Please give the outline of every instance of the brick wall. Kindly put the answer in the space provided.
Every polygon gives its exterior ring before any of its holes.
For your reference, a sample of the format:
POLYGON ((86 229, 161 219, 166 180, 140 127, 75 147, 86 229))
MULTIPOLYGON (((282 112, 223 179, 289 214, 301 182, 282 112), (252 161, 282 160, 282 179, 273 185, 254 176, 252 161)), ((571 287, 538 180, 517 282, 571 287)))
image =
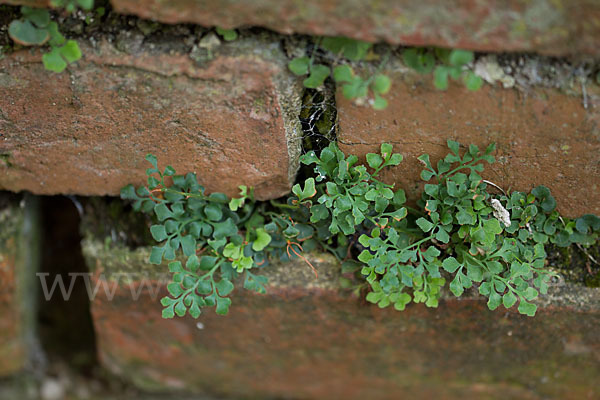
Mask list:
MULTIPOLYGON (((512 0, 507 2, 416 0, 370 2, 343 0, 293 2, 289 1, 111 0, 114 11, 173 25, 110 14, 117 27, 84 26, 77 35, 84 57, 60 75, 44 70, 39 49, 11 48, 0 60, 0 190, 48 195, 115 196, 126 183, 144 184, 147 152, 157 155, 161 167, 172 164, 179 173, 194 171, 208 190, 235 195, 240 184, 254 187, 258 199, 267 200, 287 194, 296 179, 303 138, 300 120, 304 92, 300 80, 286 68, 291 57, 305 51, 300 38, 278 34, 343 35, 365 40, 386 42, 393 55, 383 71, 393 80, 388 109, 379 112, 335 94, 339 147, 360 157, 389 141, 406 159, 384 177, 404 188, 413 201, 421 189, 417 156, 428 152, 434 161, 444 155, 446 139, 483 146, 497 142, 496 161, 483 176, 504 189, 527 191, 541 183, 551 188, 562 215, 600 214, 600 86, 589 77, 598 72, 600 7, 597 1, 512 0), (418 75, 403 65, 397 45, 457 47, 492 53, 516 61, 502 81, 487 83, 476 93, 454 83, 444 93, 433 88, 431 75, 418 75), (241 28, 238 40, 225 42, 210 27, 241 28)), ((459 301, 447 296, 437 311, 412 305, 404 314, 377 308, 339 288, 340 266, 323 255, 311 255, 321 275, 316 282, 307 264, 293 263, 271 267, 268 296, 236 292, 230 316, 220 317, 207 310, 200 319, 161 320, 159 299, 166 291, 158 267, 147 264, 148 246, 133 249, 109 243, 118 235, 88 235, 82 247, 95 284, 117 284, 114 299, 102 291, 90 302, 101 365, 132 384, 150 390, 180 390, 237 397, 312 398, 398 398, 398 393, 426 398, 594 398, 600 396, 595 380, 600 373, 599 290, 572 284, 554 287, 540 302, 540 314, 531 320, 511 312, 489 312, 476 296, 459 301), (129 281, 116 278, 129 273, 129 281)), ((23 308, 18 250, 24 212, 15 203, 0 212, 0 376, 21 370, 27 359, 23 308)), ((495 59, 493 54, 478 54, 475 71, 489 79, 482 61, 495 59)), ((47 6, 47 2, 0 1, 4 3, 47 6)), ((371 73, 373 67, 362 63, 355 70, 371 73)))

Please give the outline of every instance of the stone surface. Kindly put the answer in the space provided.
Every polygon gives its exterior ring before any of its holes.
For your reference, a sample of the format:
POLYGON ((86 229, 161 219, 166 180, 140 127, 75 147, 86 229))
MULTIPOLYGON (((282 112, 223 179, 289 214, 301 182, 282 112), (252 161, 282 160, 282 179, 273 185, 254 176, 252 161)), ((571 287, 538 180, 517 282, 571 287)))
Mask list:
POLYGON ((44 71, 39 53, 24 51, 8 55, 0 61, 0 189, 15 191, 25 190, 43 194, 118 195, 120 188, 130 182, 136 186, 145 183, 145 170, 150 165, 143 159, 147 153, 156 154, 160 166, 171 165, 180 173, 195 172, 208 190, 236 195, 241 184, 254 187, 258 199, 277 197, 288 192, 296 172, 301 130, 297 116, 300 108, 299 83, 287 72, 286 60, 277 41, 267 38, 249 38, 222 45, 218 39, 208 47, 195 46, 187 53, 180 41, 161 36, 160 43, 145 43, 144 38, 126 37, 113 44, 97 37, 94 48, 82 43, 84 58, 61 74, 44 71))
POLYGON ((369 399, 396 399, 401 392, 403 397, 458 399, 592 399, 600 396, 597 379, 600 373, 600 294, 598 290, 567 286, 553 289, 547 303, 533 319, 508 311, 488 311, 484 302, 474 299, 442 301, 438 310, 412 305, 404 312, 378 308, 337 289, 339 266, 326 257, 314 255, 311 260, 320 273, 316 282, 309 267, 301 262, 269 267, 264 274, 273 277, 266 296, 236 290, 229 316, 218 316, 208 309, 196 321, 190 318, 161 320, 159 299, 166 294, 164 286, 166 267, 159 269, 146 263, 148 247, 133 251, 120 247, 106 248, 103 241, 87 238, 82 246, 93 276, 92 284, 107 284, 112 298, 101 288, 91 305, 101 363, 111 371, 140 387, 150 390, 187 390, 236 398, 369 399), (133 293, 141 294, 134 301, 133 293))
POLYGON ((588 53, 599 55, 600 51, 597 41, 600 31, 600 4, 595 0, 511 0, 507 1, 471 0, 386 0, 374 2, 359 0, 309 0, 300 2, 289 0, 262 0, 256 1, 234 0, 143 0, 110 0, 116 12, 132 14, 168 23, 192 22, 207 26, 219 26, 225 28, 256 26, 264 27, 283 33, 300 33, 313 35, 344 36, 370 41, 386 41, 390 43, 417 46, 436 46, 471 49, 481 51, 534 51, 546 54, 557 55, 588 53))
POLYGON ((423 166, 416 158, 422 154, 429 153, 434 164, 449 152, 445 142, 449 139, 456 140, 464 145, 475 144, 483 149, 491 142, 497 142, 496 164, 485 165, 484 177, 506 190, 528 191, 538 185, 547 185, 557 199, 559 211, 568 217, 577 217, 586 213, 600 214, 600 87, 588 84, 588 109, 584 108, 581 94, 572 90, 568 95, 564 90, 530 87, 525 90, 507 89, 486 84, 478 91, 470 92, 461 84, 451 84, 447 91, 440 91, 433 88, 431 75, 419 76, 401 69, 387 71, 393 82, 392 90, 386 97, 390 104, 384 111, 376 111, 368 106, 359 106, 347 100, 339 91, 337 97, 339 128, 338 139, 341 149, 348 154, 356 154, 364 158, 365 153, 378 151, 380 143, 386 142, 394 144, 394 150, 404 155, 404 162, 383 174, 387 182, 395 182, 407 191, 409 198, 416 199, 422 191, 422 182, 419 175, 423 166))
POLYGON ((33 309, 26 309, 31 305, 27 300, 27 296, 36 297, 26 290, 26 271, 23 261, 23 248, 25 244, 23 233, 24 211, 19 205, 17 198, 0 193, 0 344, 0 376, 6 376, 18 371, 24 366, 27 356, 27 337, 28 323, 25 319, 28 312, 32 313, 33 309))

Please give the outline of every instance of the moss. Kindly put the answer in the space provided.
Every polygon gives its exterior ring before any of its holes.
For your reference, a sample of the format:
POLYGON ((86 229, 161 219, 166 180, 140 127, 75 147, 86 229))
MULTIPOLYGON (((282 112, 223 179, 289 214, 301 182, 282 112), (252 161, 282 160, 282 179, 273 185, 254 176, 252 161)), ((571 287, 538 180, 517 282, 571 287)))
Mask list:
POLYGON ((153 21, 148 21, 146 20, 140 19, 136 21, 136 27, 142 32, 144 36, 148 36, 157 31, 161 28, 161 24, 157 22, 153 21))
POLYGON ((567 282, 575 283, 595 288, 600 287, 600 266, 592 260, 600 261, 600 245, 597 244, 586 249, 580 248, 575 245, 567 247, 560 247, 553 245, 547 246, 546 250, 548 254, 548 265, 561 274, 567 282))
MULTIPOLYGON (((329 136, 330 133, 334 128, 336 120, 336 110, 332 107, 324 107, 323 113, 321 117, 317 122, 316 125, 319 131, 326 136, 329 136)), ((328 138, 331 140, 334 140, 333 136, 328 138)))
POLYGON ((114 244, 120 244, 134 249, 141 246, 146 246, 154 242, 148 229, 152 223, 151 217, 146 214, 134 212, 131 206, 119 199, 109 198, 92 197, 85 201, 85 211, 81 225, 81 232, 83 237, 92 237, 96 238, 110 247, 114 244))
POLYGON ((587 278, 586 277, 585 284, 586 286, 592 288, 599 288, 600 286, 600 272, 596 272, 596 274, 587 278))
POLYGON ((0 166, 5 166, 3 167, 9 168, 13 167, 13 165, 10 161, 10 154, 0 154, 0 166))
POLYGON ((264 98, 260 97, 257 97, 253 102, 253 108, 255 113, 260 114, 265 112, 265 102, 264 98))
POLYGON ((18 205, 21 196, 12 193, 0 192, 0 254, 3 251, 8 241, 13 240, 15 236, 18 232, 22 223, 23 214, 22 210, 18 205))
MULTIPOLYGON (((100 267, 101 271, 108 280, 115 279, 121 284, 133 283, 127 280, 142 277, 161 282, 170 282, 170 274, 165 260, 161 266, 153 265, 148 262, 151 250, 151 246, 139 247, 133 250, 119 243, 113 243, 108 247, 96 237, 88 236, 82 241, 82 250, 89 269, 93 273, 100 267)), ((305 256, 319 272, 319 279, 316 279, 310 267, 305 261, 297 259, 287 262, 273 261, 263 270, 258 269, 255 273, 266 276, 269 280, 269 286, 279 288, 326 289, 339 289, 340 265, 332 255, 325 253, 311 253, 305 256)), ((236 286, 240 287, 244 284, 239 281, 236 286)))

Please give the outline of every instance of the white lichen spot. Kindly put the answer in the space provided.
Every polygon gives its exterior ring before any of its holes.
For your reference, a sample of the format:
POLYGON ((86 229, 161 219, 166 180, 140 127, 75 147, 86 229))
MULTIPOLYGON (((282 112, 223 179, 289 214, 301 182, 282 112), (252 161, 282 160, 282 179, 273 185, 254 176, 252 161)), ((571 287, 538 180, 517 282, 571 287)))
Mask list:
POLYGON ((515 84, 515 79, 505 73, 498 63, 496 56, 488 56, 482 57, 475 62, 474 73, 492 85, 498 82, 502 83, 504 88, 512 88, 515 84))
POLYGON ((511 226, 511 221, 510 214, 502 205, 500 201, 496 199, 492 199, 491 201, 491 205, 493 209, 493 214, 496 219, 497 219, 507 227, 511 226))

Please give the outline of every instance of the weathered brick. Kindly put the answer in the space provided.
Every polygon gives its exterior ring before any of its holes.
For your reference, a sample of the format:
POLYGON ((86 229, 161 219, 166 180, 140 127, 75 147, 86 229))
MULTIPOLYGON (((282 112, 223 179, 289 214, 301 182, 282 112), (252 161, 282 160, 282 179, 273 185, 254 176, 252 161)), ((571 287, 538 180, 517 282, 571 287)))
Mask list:
POLYGON ((600 3, 595 0, 520 0, 498 1, 476 0, 388 0, 373 2, 358 0, 310 0, 299 2, 291 0, 261 0, 257 1, 231 0, 226 1, 218 0, 110 0, 116 12, 131 14, 168 23, 192 22, 207 26, 220 26, 226 28, 250 26, 260 26, 284 33, 301 33, 313 35, 344 36, 370 41, 384 41, 395 44, 463 48, 481 51, 533 51, 553 55, 578 54, 583 53, 600 54, 597 38, 600 34, 600 3))
POLYGON ((158 45, 132 39, 118 42, 120 51, 108 41, 100 39, 94 47, 83 44, 84 59, 61 74, 45 71, 36 52, 24 51, 5 56, 0 62, 0 188, 15 191, 26 190, 41 194, 73 193, 84 195, 117 195, 121 187, 129 183, 137 185, 145 183, 146 153, 155 153, 161 166, 170 164, 180 173, 194 171, 209 191, 220 191, 234 196, 242 184, 254 187, 258 199, 273 198, 288 192, 296 172, 301 130, 297 116, 300 108, 299 82, 291 77, 278 42, 271 39, 242 39, 222 45, 215 36, 209 47, 198 47, 186 53, 180 41, 163 37, 158 45))
POLYGON ((162 285, 154 301, 148 286, 156 288, 161 279, 161 269, 147 264, 148 247, 133 251, 118 247, 106 248, 103 241, 88 238, 82 247, 94 276, 93 283, 119 283, 111 301, 101 288, 91 305, 101 363, 110 370, 141 387, 152 390, 178 389, 240 398, 365 399, 395 399, 401 397, 459 399, 540 399, 544 398, 577 399, 599 397, 597 378, 600 373, 600 334, 596 328, 600 321, 600 291, 568 285, 553 289, 535 318, 529 318, 512 312, 488 311, 484 302, 474 299, 442 301, 438 310, 412 305, 404 312, 378 308, 338 290, 339 266, 328 257, 313 256, 312 260, 320 274, 316 282, 309 267, 302 262, 269 266, 263 273, 271 278, 267 296, 236 290, 229 316, 218 316, 211 310, 205 311, 197 321, 190 318, 161 320, 159 298, 167 293, 162 285), (142 284, 146 284, 137 302, 131 295, 139 291, 142 284))
POLYGON ((600 106, 597 87, 588 84, 588 109, 584 108, 581 94, 567 94, 559 90, 531 87, 527 90, 505 89, 485 84, 479 91, 470 92, 460 84, 452 84, 446 92, 433 88, 431 75, 419 76, 405 70, 389 70, 388 74, 393 82, 393 88, 387 96, 390 105, 384 111, 376 111, 367 106, 357 106, 338 92, 337 99, 340 148, 347 153, 364 157, 365 153, 377 151, 381 142, 393 143, 395 151, 404 154, 404 162, 383 174, 387 182, 395 182, 407 191, 409 197, 416 200, 423 186, 419 176, 423 166, 416 158, 422 154, 429 153, 434 164, 449 151, 446 145, 448 139, 458 140, 463 145, 475 144, 484 149, 491 142, 497 142, 496 163, 485 166, 484 177, 505 189, 527 191, 538 185, 544 185, 550 188, 558 203, 558 209, 566 216, 577 217, 585 213, 600 214, 600 106))
MULTIPOLYGON (((437 46, 496 52, 507 51, 524 51, 558 56, 563 55, 600 54, 596 39, 600 33, 600 4, 595 0, 520 0, 498 1, 472 0, 387 0, 376 2, 366 2, 362 0, 308 0, 303 2, 275 0, 246 1, 242 0, 174 0, 111 0, 114 9, 119 13, 130 14, 167 23, 196 23, 207 27, 218 26, 225 28, 260 26, 285 34, 299 33, 312 35, 343 36, 374 42, 383 41, 388 43, 415 46, 437 46)), ((0 4, 28 5, 40 7, 49 6, 49 0, 0 0, 0 4)))

